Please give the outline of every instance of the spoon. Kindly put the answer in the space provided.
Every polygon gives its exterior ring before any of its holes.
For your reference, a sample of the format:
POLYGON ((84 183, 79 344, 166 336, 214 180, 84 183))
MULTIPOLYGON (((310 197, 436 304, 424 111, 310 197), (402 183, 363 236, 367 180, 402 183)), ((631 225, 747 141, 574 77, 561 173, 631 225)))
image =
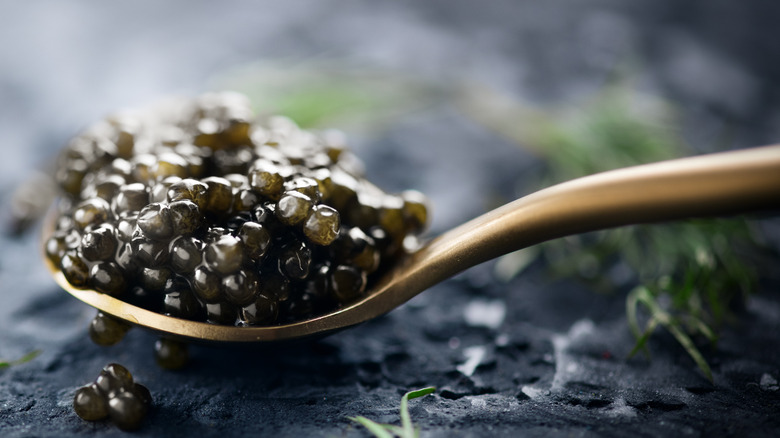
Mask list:
MULTIPOLYGON (((780 207, 780 145, 775 145, 666 161, 605 172, 561 183, 518 199, 442 234, 403 258, 384 274, 360 300, 330 313, 300 322, 264 327, 234 327, 180 319, 149 311, 95 291, 78 289, 69 284, 60 270, 44 257, 56 282, 76 298, 106 313, 130 323, 157 331, 166 336, 192 341, 245 343, 283 341, 322 336, 375 318, 392 310, 428 288, 468 268, 507 253, 559 237, 625 225, 720 215, 727 215, 780 207)), ((52 232, 56 215, 53 211, 44 226, 44 236, 52 232)))

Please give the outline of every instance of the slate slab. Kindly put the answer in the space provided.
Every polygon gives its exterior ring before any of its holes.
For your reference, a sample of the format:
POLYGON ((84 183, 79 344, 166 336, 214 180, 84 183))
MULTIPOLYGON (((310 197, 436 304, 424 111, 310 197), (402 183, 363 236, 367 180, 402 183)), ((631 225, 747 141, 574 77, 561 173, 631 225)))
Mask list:
MULTIPOLYGON (((437 393, 411 402, 411 415, 425 437, 474 436, 775 436, 780 425, 780 348, 780 279, 775 272, 764 272, 761 288, 740 315, 739 323, 724 331, 716 349, 703 349, 715 376, 710 384, 670 335, 660 333, 651 340, 652 358, 626 358, 634 342, 626 326, 623 295, 601 295, 571 279, 552 279, 540 262, 509 282, 498 281, 490 262, 433 288, 386 316, 317 342, 273 348, 192 347, 192 364, 178 373, 158 369, 151 354, 155 335, 134 329, 121 344, 108 348, 92 345, 85 332, 94 311, 59 290, 47 276, 40 259, 36 233, 19 238, 0 236, 0 358, 17 358, 34 349, 42 352, 32 362, 0 370, 0 437, 125 436, 108 422, 86 423, 71 411, 72 393, 111 361, 124 364, 153 392, 155 407, 137 436, 368 436, 349 416, 361 415, 382 422, 398 423, 398 402, 405 391, 432 385, 437 393)), ((759 32, 780 16, 774 3, 690 2, 577 2, 496 2, 489 8, 473 2, 299 2, 294 7, 280 2, 231 2, 229 6, 173 2, 145 7, 47 1, 9 6, 0 19, 0 56, 11 61, 0 66, 0 149, 9 158, 0 161, 0 201, 7 207, 14 182, 38 167, 76 130, 119 106, 144 104, 169 92, 200 92, 219 72, 259 59, 332 55, 337 59, 410 72, 430 80, 486 82, 505 93, 550 103, 570 99, 603 85, 619 57, 636 53, 646 64, 643 83, 680 104, 693 147, 702 149, 728 125, 733 147, 769 143, 777 136, 778 99, 777 39, 759 32)), ((484 193, 518 196, 517 175, 539 169, 537 159, 464 116, 449 100, 403 118, 376 137, 359 137, 356 145, 368 167, 386 186, 415 186, 430 194, 436 207, 433 233, 481 213, 486 205, 459 202, 484 193), (453 187, 441 184, 453 175, 459 176, 453 187)), ((778 229, 776 218, 760 222, 767 229, 778 229)))

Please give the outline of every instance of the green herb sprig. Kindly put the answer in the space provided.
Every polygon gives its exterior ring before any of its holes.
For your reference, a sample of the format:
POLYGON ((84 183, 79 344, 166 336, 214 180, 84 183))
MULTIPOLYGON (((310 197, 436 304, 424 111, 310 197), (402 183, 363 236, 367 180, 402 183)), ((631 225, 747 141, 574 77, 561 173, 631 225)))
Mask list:
POLYGON ((378 438, 391 438, 395 437, 402 438, 415 438, 419 437, 419 428, 413 425, 408 409, 408 401, 412 399, 418 398, 435 392, 436 387, 429 387, 409 392, 403 395, 400 405, 400 413, 401 425, 399 426, 388 424, 381 424, 362 416, 352 417, 348 418, 362 425, 368 429, 372 434, 378 438))
POLYGON ((0 369, 4 369, 8 368, 12 366, 20 365, 31 361, 37 357, 41 352, 40 350, 34 350, 27 353, 18 359, 9 361, 0 359, 0 369))

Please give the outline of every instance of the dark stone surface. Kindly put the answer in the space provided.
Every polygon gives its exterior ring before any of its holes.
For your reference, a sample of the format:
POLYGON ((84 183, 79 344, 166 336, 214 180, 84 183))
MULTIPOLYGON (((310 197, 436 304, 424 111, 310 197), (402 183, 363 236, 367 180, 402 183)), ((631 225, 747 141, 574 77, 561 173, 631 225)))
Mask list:
MULTIPOLYGON (((0 358, 14 359, 36 348, 42 353, 31 362, 0 371, 0 437, 125 436, 108 422, 86 423, 73 414, 71 403, 75 388, 92 380, 107 362, 124 363, 152 393, 156 404, 137 436, 367 436, 365 430, 346 417, 360 415, 382 422, 397 423, 399 398, 405 391, 433 385, 437 394, 410 402, 412 416, 426 436, 773 436, 780 427, 780 348, 780 280, 775 272, 764 272, 761 290, 749 302, 736 325, 724 330, 716 350, 703 349, 715 376, 711 385, 673 338, 661 332, 651 340, 652 359, 625 359, 634 344, 624 318, 624 295, 602 295, 573 280, 552 280, 540 263, 508 283, 497 280, 490 262, 433 288, 386 316, 318 342, 281 347, 235 348, 193 345, 191 366, 180 372, 161 371, 153 361, 154 334, 134 329, 117 347, 99 347, 88 341, 86 327, 94 312, 57 288, 44 270, 35 233, 21 238, 0 237, 0 358)), ((249 2, 209 3, 171 2, 141 6, 46 1, 5 6, 0 22, 0 102, 1 200, 6 207, 16 181, 43 164, 74 131, 116 108, 141 104, 174 92, 193 93, 209 89, 218 74, 259 59, 327 57, 347 64, 399 71, 430 81, 483 83, 507 95, 544 102, 569 102, 602 86, 619 60, 632 57, 644 65, 640 79, 646 87, 673 100, 681 109, 693 148, 704 149, 729 126, 733 148, 776 141, 780 113, 778 39, 764 32, 780 17, 775 2, 690 1, 685 3, 648 1, 530 2, 493 1, 489 8, 477 2, 249 2)), ((449 99, 399 119, 378 135, 358 134, 355 148, 381 183, 392 188, 417 187, 430 194, 435 208, 434 233, 478 214, 487 206, 467 201, 477 194, 515 197, 519 175, 538 164, 526 153, 465 117, 449 99), (453 187, 441 184, 456 176, 453 187)), ((765 219, 760 226, 777 229, 777 219, 765 219)))

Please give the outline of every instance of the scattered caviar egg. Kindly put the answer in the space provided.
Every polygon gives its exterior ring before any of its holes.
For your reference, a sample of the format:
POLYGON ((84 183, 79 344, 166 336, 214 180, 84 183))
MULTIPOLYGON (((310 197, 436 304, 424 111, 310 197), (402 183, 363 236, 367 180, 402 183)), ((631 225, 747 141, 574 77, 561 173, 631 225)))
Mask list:
POLYGON ((121 430, 135 430, 139 428, 148 408, 144 404, 143 400, 130 390, 124 390, 108 400, 109 407, 108 411, 111 419, 121 430))
POLYGON ((108 415, 108 406, 105 397, 97 387, 95 383, 79 388, 76 392, 73 403, 74 410, 79 417, 87 421, 95 421, 105 419, 108 415))
MULTIPOLYGON (((45 240, 45 256, 74 287, 95 290, 130 304, 171 317, 232 326, 266 326, 309 319, 336 310, 364 296, 377 276, 402 256, 404 239, 424 231, 428 220, 427 199, 417 191, 389 194, 365 179, 361 162, 348 150, 346 137, 337 131, 311 132, 302 129, 285 117, 254 119, 248 99, 235 93, 209 93, 198 97, 108 118, 71 140, 61 155, 55 174, 64 196, 55 232, 45 240)), ((90 337, 99 345, 114 345, 127 332, 127 324, 101 313, 90 323, 90 337)), ((187 350, 167 339, 156 346, 158 362, 175 369, 187 350)), ((116 410, 132 411, 132 402, 116 402, 116 410)))
POLYGON ((73 409, 80 418, 87 421, 98 421, 108 418, 121 429, 129 431, 139 429, 153 402, 151 392, 144 386, 134 381, 132 374, 123 365, 112 363, 104 367, 94 382, 77 389, 73 401, 73 409))
POLYGON ((129 387, 134 383, 132 375, 123 365, 112 363, 104 367, 95 381, 97 388, 104 394, 110 396, 117 392, 129 387))
POLYGON ((165 338, 162 338, 157 341, 155 345, 155 358, 158 365, 162 368, 172 370, 177 370, 183 368, 189 361, 189 353, 186 344, 181 342, 165 338))
POLYGON ((123 339, 130 327, 129 325, 118 319, 99 311, 96 316, 91 322, 89 328, 89 334, 92 341, 98 345, 107 346, 114 345, 123 339))

